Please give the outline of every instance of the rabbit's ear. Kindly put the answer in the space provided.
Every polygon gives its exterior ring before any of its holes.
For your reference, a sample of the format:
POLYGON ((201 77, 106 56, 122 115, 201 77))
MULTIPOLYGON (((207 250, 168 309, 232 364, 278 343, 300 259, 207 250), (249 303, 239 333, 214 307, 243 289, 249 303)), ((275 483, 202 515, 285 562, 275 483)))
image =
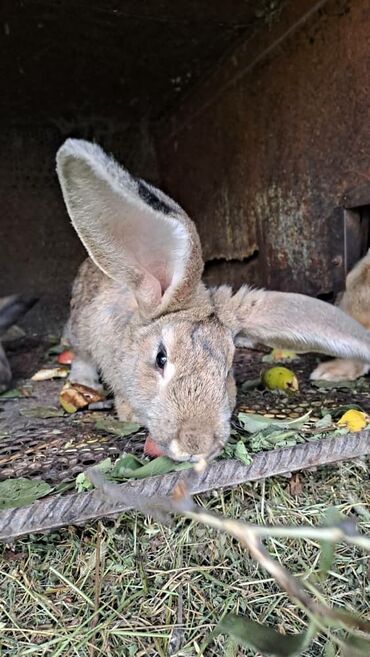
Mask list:
POLYGON ((108 276, 118 282, 126 284, 133 290, 142 311, 148 316, 154 316, 162 312, 185 306, 191 294, 200 282, 203 266, 199 237, 193 223, 179 206, 162 192, 143 181, 132 176, 111 158, 97 145, 82 140, 68 139, 57 152, 57 171, 65 202, 74 227, 95 264, 108 276))
POLYGON ((219 288, 214 295, 216 311, 221 321, 230 327, 236 339, 245 335, 253 344, 260 343, 269 346, 304 352, 311 351, 324 353, 335 357, 354 358, 370 363, 370 332, 366 331, 362 326, 338 308, 328 303, 300 294, 264 291, 242 287, 233 297, 229 288, 219 288))

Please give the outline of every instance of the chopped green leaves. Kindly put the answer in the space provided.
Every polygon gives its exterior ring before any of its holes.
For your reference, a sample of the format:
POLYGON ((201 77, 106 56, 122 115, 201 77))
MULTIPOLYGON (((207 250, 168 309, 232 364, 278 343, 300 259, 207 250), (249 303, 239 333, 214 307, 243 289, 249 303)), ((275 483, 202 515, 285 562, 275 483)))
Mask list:
POLYGON ((35 479, 17 478, 19 479, 8 479, 0 482, 0 510, 25 506, 27 506, 37 499, 46 495, 53 490, 51 486, 44 481, 35 479))

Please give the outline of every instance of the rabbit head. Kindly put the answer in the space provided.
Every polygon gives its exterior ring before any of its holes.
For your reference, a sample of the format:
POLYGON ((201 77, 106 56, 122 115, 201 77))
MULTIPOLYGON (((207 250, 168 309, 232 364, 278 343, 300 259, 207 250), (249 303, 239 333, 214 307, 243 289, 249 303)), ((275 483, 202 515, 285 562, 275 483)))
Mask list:
POLYGON ((234 295, 228 286, 207 290, 201 281, 203 266, 200 242, 195 226, 183 209, 162 192, 145 182, 130 175, 96 145, 80 140, 68 139, 57 153, 57 170, 65 202, 74 227, 94 263, 83 266, 72 305, 71 328, 77 354, 76 370, 96 366, 113 390, 119 415, 124 420, 128 407, 149 430, 153 438, 165 453, 177 460, 195 460, 216 455, 230 435, 230 418, 236 399, 232 367, 235 343, 239 340, 304 351, 314 350, 337 356, 350 356, 370 361, 370 334, 336 307, 302 295, 254 290, 245 285, 234 295), (92 266, 101 271, 99 282, 91 287, 86 279, 92 275, 92 266), (87 295, 77 293, 81 289, 90 290, 87 295))

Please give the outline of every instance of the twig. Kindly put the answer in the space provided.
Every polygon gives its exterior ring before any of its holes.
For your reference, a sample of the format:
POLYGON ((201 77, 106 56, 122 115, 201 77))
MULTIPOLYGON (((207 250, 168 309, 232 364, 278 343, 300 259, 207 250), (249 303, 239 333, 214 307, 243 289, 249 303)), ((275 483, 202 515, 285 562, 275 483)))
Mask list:
MULTIPOLYGON (((290 527, 275 525, 256 525, 248 524, 238 521, 238 527, 242 530, 248 531, 258 538, 267 538, 278 537, 293 538, 322 541, 333 543, 342 542, 359 547, 370 552, 370 539, 365 536, 358 533, 356 527, 356 522, 347 519, 338 526, 324 527, 314 527, 307 525, 296 527, 290 527)), ((235 521, 222 518, 201 510, 201 513, 205 514, 203 519, 206 523, 218 529, 222 528, 219 523, 221 522, 224 526, 225 531, 232 533, 235 529, 234 525, 235 521)), ((197 511, 194 517, 199 518, 199 514, 197 511)))
MULTIPOLYGON (((153 503, 153 499, 142 497, 136 501, 135 508, 152 515, 154 507, 155 512, 176 513, 228 534, 238 540, 242 546, 246 548, 258 564, 270 573, 280 587, 284 591, 303 608, 317 618, 331 618, 348 627, 360 629, 364 631, 370 631, 370 623, 349 614, 317 602, 309 595, 304 587, 289 571, 270 556, 262 544, 261 537, 281 536, 300 538, 311 538, 332 543, 343 541, 370 551, 370 540, 358 533, 355 523, 346 519, 338 526, 317 528, 303 527, 260 526, 226 518, 220 515, 208 512, 195 504, 190 496, 188 486, 189 482, 194 485, 194 476, 200 477, 202 473, 198 467, 198 472, 191 471, 185 472, 170 497, 161 498, 157 496, 153 503)), ((115 484, 108 484, 100 471, 92 469, 89 474, 104 494, 112 495, 114 500, 115 494, 121 495, 120 487, 115 484)))
MULTIPOLYGON (((96 545, 95 569, 94 582, 95 589, 94 602, 94 615, 91 622, 91 628, 94 629, 97 625, 99 613, 99 604, 101 589, 101 523, 99 523, 96 545)), ((95 653, 95 647, 94 642, 96 634, 95 635, 95 631, 91 639, 91 643, 89 646, 89 657, 94 657, 95 653)))
MULTIPOLYGON (((311 527, 290 528, 267 526, 261 527, 225 518, 205 511, 197 506, 194 511, 188 512, 184 515, 193 520, 227 533, 237 539, 250 553, 260 566, 269 572, 278 584, 289 596, 316 617, 326 617, 341 621, 348 626, 357 627, 364 631, 370 632, 370 623, 359 618, 356 618, 321 603, 314 601, 304 588, 290 572, 269 555, 262 545, 260 538, 262 534, 270 537, 287 535, 291 537, 299 534, 299 538, 309 538, 311 527), (291 530, 289 534, 283 532, 287 529, 291 530), (298 528, 299 532, 295 533, 298 528)), ((346 534, 345 529, 337 533, 337 527, 317 528, 315 538, 319 537, 322 531, 321 539, 335 543, 339 540, 346 540, 351 543, 353 538, 353 526, 350 535, 346 534)), ((370 541, 364 549, 370 549, 370 541)))

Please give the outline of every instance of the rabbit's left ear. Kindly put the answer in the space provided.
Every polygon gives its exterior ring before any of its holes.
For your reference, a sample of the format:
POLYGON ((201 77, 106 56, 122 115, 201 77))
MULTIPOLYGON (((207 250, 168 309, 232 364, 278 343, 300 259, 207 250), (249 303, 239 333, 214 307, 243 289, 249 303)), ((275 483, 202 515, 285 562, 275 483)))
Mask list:
POLYGON ((82 140, 68 139, 57 152, 57 171, 65 202, 74 227, 93 261, 108 277, 128 287, 134 292, 141 311, 148 317, 157 316, 164 312, 185 307, 200 282, 203 266, 200 242, 195 226, 185 212, 171 199, 162 192, 144 181, 133 177, 97 145, 82 140))
POLYGON ((370 332, 366 331, 362 326, 338 308, 328 303, 300 294, 264 291, 243 287, 232 297, 230 288, 221 287, 213 294, 217 314, 221 321, 232 330, 235 338, 244 337, 254 344, 259 343, 269 346, 297 351, 308 351, 319 352, 337 357, 358 359, 370 363, 370 332))

